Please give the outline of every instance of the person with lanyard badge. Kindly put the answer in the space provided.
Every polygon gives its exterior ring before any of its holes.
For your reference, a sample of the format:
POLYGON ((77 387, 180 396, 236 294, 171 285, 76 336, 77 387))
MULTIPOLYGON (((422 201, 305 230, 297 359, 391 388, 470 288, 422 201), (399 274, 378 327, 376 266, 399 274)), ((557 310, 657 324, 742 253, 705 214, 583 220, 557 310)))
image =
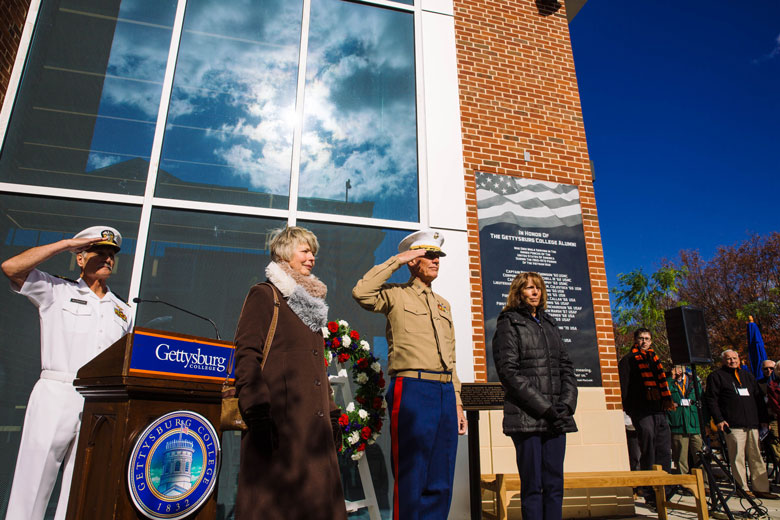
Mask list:
POLYGON ((732 350, 727 350, 722 353, 723 366, 708 376, 704 401, 717 428, 725 433, 730 466, 736 483, 749 495, 769 499, 776 499, 780 497, 770 492, 766 468, 761 456, 759 444, 759 427, 763 430, 767 429, 768 415, 763 392, 750 372, 741 368, 738 354, 732 350), (748 489, 745 467, 746 458, 750 472, 753 492, 748 489))
POLYGON ((460 398, 460 384, 456 371, 455 340, 451 308, 448 301, 432 291, 431 284, 438 276, 444 238, 440 231, 424 230, 410 234, 399 243, 398 254, 369 270, 353 289, 352 295, 360 306, 370 311, 385 314, 387 319, 388 373, 392 377, 386 394, 390 416, 392 453, 391 462, 394 477, 393 520, 445 520, 448 516, 452 495, 458 436, 466 433, 466 421, 460 398), (392 274, 406 264, 411 274, 408 282, 400 284, 386 283, 392 274))
POLYGON ((34 386, 28 402, 6 518, 17 520, 38 520, 43 518, 61 465, 65 463, 55 520, 65 519, 84 400, 72 384, 78 369, 123 336, 132 330, 131 308, 107 288, 107 280, 114 270, 116 253, 120 250, 122 236, 116 229, 106 226, 93 226, 78 233, 73 238, 31 248, 3 262, 2 269, 10 281, 12 290, 27 297, 39 310, 41 329, 41 376, 34 386), (50 275, 37 269, 38 265, 62 252, 74 252, 81 274, 79 280, 71 280, 50 275))
MULTIPOLYGON (((672 370, 672 376, 667 379, 673 402, 677 405, 676 409, 666 411, 671 431, 672 457, 676 467, 681 474, 686 474, 690 472, 690 462, 695 460, 696 455, 702 448, 703 444, 696 401, 696 391, 693 379, 685 370, 683 366, 677 365, 672 370)), ((702 387, 697 382, 700 394, 702 387)))

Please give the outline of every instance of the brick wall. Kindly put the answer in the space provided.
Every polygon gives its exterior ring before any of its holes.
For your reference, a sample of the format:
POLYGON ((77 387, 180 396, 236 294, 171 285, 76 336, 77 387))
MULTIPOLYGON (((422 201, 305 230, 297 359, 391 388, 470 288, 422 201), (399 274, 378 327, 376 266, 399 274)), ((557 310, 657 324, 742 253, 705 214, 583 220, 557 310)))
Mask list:
POLYGON ((0 106, 2 105, 8 86, 22 31, 31 0, 0 0, 0 29, 0 106))
POLYGON ((579 189, 591 282, 603 384, 609 409, 620 409, 620 391, 607 285, 594 192, 565 8, 553 0, 454 0, 456 40, 468 211, 468 228, 473 325, 477 338, 474 348, 476 381, 486 381, 485 349, 482 306, 475 171, 488 172, 576 185, 579 189), (523 160, 525 151, 530 152, 530 161, 523 160))

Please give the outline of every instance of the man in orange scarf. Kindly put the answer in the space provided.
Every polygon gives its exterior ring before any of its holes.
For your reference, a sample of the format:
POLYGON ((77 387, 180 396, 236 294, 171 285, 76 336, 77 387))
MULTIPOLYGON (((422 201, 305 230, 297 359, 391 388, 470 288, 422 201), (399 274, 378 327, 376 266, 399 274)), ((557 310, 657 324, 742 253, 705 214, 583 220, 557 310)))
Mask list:
MULTIPOLYGON (((639 328, 634 333, 634 344, 630 352, 621 359, 618 365, 624 411, 629 415, 638 435, 640 451, 639 470, 651 470, 654 464, 660 464, 665 471, 669 472, 671 468, 671 432, 665 411, 675 408, 668 385, 666 374, 660 361, 652 348, 652 334, 647 328, 639 328)), ((655 507, 655 496, 651 486, 643 489, 646 504, 655 507)))

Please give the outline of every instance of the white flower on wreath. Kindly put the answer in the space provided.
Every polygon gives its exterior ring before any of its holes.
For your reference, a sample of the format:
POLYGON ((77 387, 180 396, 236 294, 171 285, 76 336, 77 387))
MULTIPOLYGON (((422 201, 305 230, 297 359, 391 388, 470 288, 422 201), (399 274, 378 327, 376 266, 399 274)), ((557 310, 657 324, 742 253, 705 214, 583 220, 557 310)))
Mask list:
POLYGON ((348 439, 350 444, 357 444, 360 439, 360 437, 359 432, 355 431, 350 434, 348 439))
POLYGON ((375 362, 371 364, 370 367, 374 372, 379 373, 381 370, 381 366, 379 362, 375 362))
POLYGON ((368 412, 366 410, 362 409, 361 408, 358 412, 358 414, 360 418, 365 420, 368 416, 368 412))
POLYGON ((327 359, 328 364, 330 364, 332 362, 333 356, 332 352, 328 349, 326 349, 326 353, 327 359))
POLYGON ((376 441, 380 435, 378 432, 374 432, 371 437, 371 441, 372 443, 376 441))
POLYGON ((327 327, 323 327, 321 330, 323 337, 327 338, 330 336, 330 332, 327 327))
POLYGON ((359 344, 362 349, 367 351, 371 349, 370 348, 368 342, 364 340, 361 340, 359 344))
POLYGON ((342 344, 344 347, 348 347, 351 343, 352 341, 350 337, 345 335, 342 339, 342 344))
POLYGON ((368 381, 368 377, 364 372, 360 372, 356 377, 356 382, 359 384, 364 384, 368 381))
POLYGON ((351 455, 351 459, 354 461, 356 461, 362 458, 364 452, 356 452, 351 455))
POLYGON ((347 405, 346 410, 346 411, 350 413, 354 411, 355 410, 355 406, 354 402, 351 402, 347 405))
POLYGON ((387 403, 384 397, 383 396, 382 403, 382 409, 386 409, 387 407, 387 403))
POLYGON ((339 320, 338 323, 341 326, 348 329, 349 325, 346 321, 342 320, 339 320))

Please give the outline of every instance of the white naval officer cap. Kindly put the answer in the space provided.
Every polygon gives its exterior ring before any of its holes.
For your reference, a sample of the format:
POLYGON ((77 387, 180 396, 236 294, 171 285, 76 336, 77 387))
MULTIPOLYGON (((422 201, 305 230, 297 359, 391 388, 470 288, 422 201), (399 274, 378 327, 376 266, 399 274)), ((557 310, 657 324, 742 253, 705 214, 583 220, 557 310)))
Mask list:
POLYGON ((428 229, 415 232, 405 237, 399 244, 398 248, 399 254, 409 250, 423 249, 439 256, 446 256, 441 247, 444 241, 443 233, 428 229))
POLYGON ((76 234, 73 238, 100 238, 104 239, 93 244, 89 247, 102 246, 110 246, 115 248, 118 253, 122 242, 122 237, 118 230, 112 227, 99 225, 87 228, 76 234))

